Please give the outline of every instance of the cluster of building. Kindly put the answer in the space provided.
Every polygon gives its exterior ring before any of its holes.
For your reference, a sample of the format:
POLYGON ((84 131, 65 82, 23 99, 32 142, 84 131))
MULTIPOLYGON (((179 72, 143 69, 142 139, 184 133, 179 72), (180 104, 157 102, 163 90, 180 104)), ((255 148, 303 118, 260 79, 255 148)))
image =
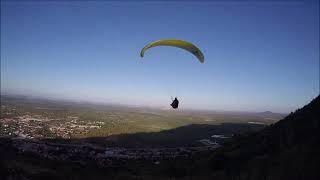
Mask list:
POLYGON ((32 117, 29 115, 23 115, 25 116, 21 116, 10 118, 2 118, 0 122, 2 129, 1 128, 2 135, 17 136, 22 138, 26 138, 43 137, 43 135, 39 133, 37 133, 41 131, 39 130, 43 128, 43 123, 49 120, 45 118, 44 119, 40 119, 38 115, 32 117))
POLYGON ((28 139, 45 137, 46 138, 55 137, 70 138, 76 134, 85 134, 94 129, 100 129, 104 124, 104 122, 94 121, 96 122, 91 122, 79 121, 79 117, 73 116, 69 116, 63 119, 56 119, 45 117, 39 115, 33 114, 35 115, 24 115, 13 117, 2 117, 0 121, 1 131, 1 135, 16 136, 22 138, 28 138, 28 139))

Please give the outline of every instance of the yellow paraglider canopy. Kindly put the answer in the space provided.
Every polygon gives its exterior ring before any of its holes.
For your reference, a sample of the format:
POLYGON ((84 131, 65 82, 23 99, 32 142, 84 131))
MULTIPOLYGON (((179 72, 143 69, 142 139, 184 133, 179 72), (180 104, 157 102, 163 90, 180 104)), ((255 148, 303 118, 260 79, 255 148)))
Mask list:
POLYGON ((193 44, 186 41, 180 40, 169 39, 165 40, 161 40, 155 41, 145 46, 141 51, 140 56, 143 57, 146 50, 147 50, 150 48, 158 46, 169 46, 181 48, 191 53, 196 56, 201 63, 204 63, 204 56, 202 52, 201 52, 199 48, 198 48, 194 45, 193 44))

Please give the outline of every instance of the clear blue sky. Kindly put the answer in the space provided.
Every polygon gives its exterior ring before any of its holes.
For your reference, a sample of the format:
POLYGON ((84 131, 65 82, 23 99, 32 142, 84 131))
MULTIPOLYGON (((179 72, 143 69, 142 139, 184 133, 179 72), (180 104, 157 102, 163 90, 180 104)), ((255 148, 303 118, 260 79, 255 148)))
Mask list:
POLYGON ((1 1, 1 94, 22 94, 48 97, 139 105, 168 106, 171 96, 178 96, 181 100, 181 108, 252 111, 263 111, 290 112, 303 105, 319 94, 319 1, 247 1, 243 3, 236 1, 213 1, 136 2, 73 1, 69 2, 57 1, 50 2, 28 1, 24 3, 17 2, 1 1), (140 49, 150 41, 167 38, 182 39, 196 44, 205 54, 205 64, 200 64, 194 56, 180 49, 167 47, 154 48, 148 51, 143 59, 139 56, 140 49))

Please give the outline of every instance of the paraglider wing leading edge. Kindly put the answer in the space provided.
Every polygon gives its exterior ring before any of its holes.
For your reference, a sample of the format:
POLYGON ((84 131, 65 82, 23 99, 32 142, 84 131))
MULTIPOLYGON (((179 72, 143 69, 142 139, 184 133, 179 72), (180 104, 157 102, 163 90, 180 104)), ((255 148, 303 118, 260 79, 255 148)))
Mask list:
POLYGON ((141 50, 140 55, 142 57, 144 57, 144 52, 153 47, 160 46, 170 46, 180 48, 185 50, 191 53, 198 58, 198 59, 202 64, 204 61, 204 56, 200 49, 196 47, 196 46, 191 43, 186 41, 180 40, 166 39, 168 40, 161 40, 155 41, 147 45, 141 50))

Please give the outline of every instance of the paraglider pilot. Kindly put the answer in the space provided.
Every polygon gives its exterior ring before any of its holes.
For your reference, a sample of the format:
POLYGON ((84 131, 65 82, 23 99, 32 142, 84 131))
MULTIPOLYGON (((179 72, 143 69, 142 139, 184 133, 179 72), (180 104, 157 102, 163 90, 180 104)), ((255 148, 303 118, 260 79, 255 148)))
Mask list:
POLYGON ((179 104, 179 102, 176 96, 175 98, 171 104, 172 108, 177 109, 179 104))

